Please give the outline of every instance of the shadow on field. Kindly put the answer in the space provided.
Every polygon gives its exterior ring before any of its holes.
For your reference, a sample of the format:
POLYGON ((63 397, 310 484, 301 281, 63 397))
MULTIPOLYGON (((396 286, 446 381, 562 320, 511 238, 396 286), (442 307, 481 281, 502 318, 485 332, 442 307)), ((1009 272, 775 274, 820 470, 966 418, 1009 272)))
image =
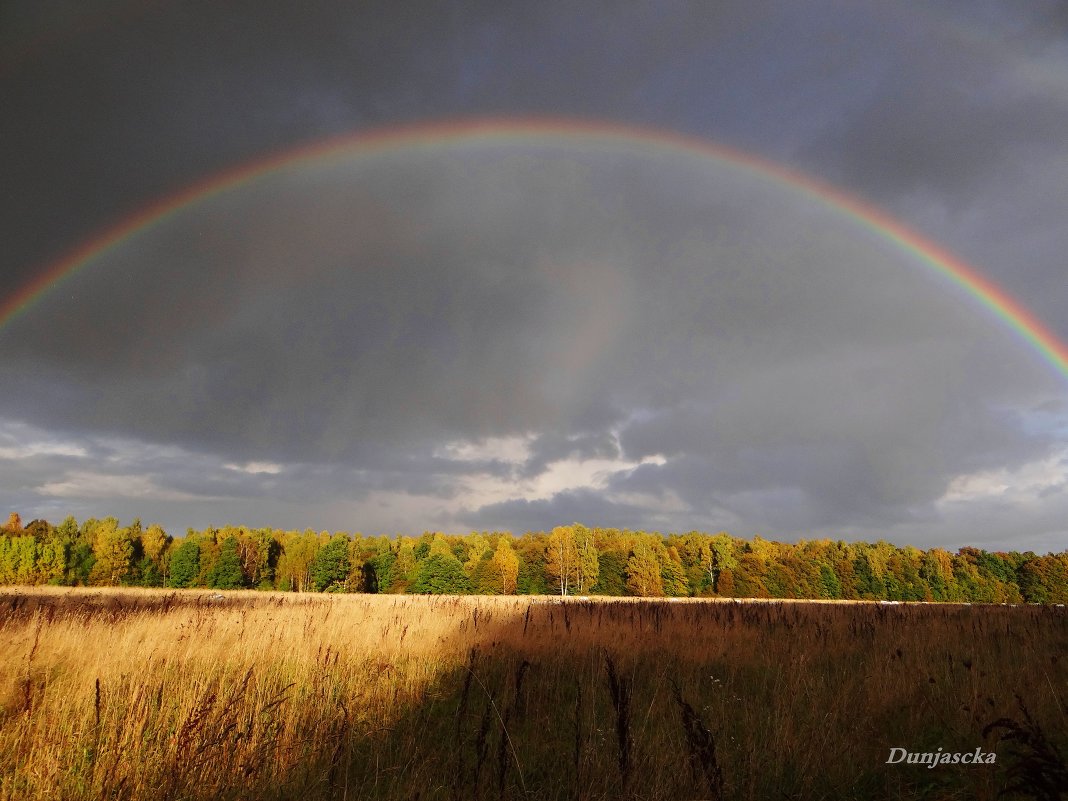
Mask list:
POLYGON ((1068 790, 1063 754, 1068 721, 1064 713, 1066 618, 1063 608, 1030 607, 636 601, 632 602, 541 601, 517 615, 472 615, 458 634, 467 652, 463 664, 440 673, 422 699, 387 727, 357 734, 329 767, 335 797, 470 799, 760 799, 993 798, 1013 787, 1015 797, 1053 799, 1068 790), (907 753, 922 754, 935 765, 907 760, 907 753))
MULTIPOLYGON (((202 643, 236 637, 236 674, 150 671, 97 680, 84 714, 95 717, 96 743, 65 769, 62 797, 217 799, 946 799, 1055 798, 1066 792, 1068 617, 1063 608, 884 604, 293 595, 189 592, 179 593, 0 593, 0 633, 9 632, 80 621, 112 625, 189 613, 202 643), (119 762, 140 748, 141 774, 119 762), (211 628, 221 618, 233 618, 232 629, 211 628), (100 731, 110 732, 109 751, 101 744, 100 731)), ((16 687, 0 730, 35 721, 44 685, 30 687, 36 639, 26 661, 26 690, 16 687)), ((0 798, 34 797, 33 769, 4 762, 0 798)), ((182 643, 190 629, 165 642, 182 643)))

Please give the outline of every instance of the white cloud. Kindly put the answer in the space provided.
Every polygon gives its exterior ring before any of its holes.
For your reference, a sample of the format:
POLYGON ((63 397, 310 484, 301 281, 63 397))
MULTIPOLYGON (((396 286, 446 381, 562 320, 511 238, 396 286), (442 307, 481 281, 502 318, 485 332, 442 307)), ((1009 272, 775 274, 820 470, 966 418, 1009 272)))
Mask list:
POLYGON ((685 514, 692 512, 693 508, 675 490, 669 489, 659 494, 644 492, 632 492, 616 493, 611 497, 614 502, 633 506, 645 509, 654 514, 664 515, 685 514))
POLYGON ((276 463, 263 461, 251 461, 242 465, 231 463, 222 465, 227 469, 253 475, 258 474, 278 475, 282 470, 282 465, 276 463))
POLYGON ((1047 458, 1030 462, 1017 468, 991 470, 959 475, 951 481, 944 495, 937 502, 944 510, 956 504, 994 500, 1017 505, 1033 503, 1053 492, 1062 490, 1068 483, 1068 450, 1063 450, 1047 458))
POLYGON ((534 493, 529 499, 547 498, 561 491, 580 488, 604 489, 612 477, 622 472, 632 470, 643 464, 663 465, 666 461, 661 455, 646 456, 641 461, 631 461, 620 459, 580 459, 570 458, 550 463, 544 472, 531 481, 534 493))
POLYGON ((0 459, 13 460, 19 460, 43 455, 48 456, 87 457, 88 453, 83 447, 72 443, 39 441, 15 445, 8 445, 0 446, 0 459))
POLYGON ((56 456, 83 457, 87 456, 87 450, 80 444, 68 439, 58 438, 42 429, 19 422, 6 420, 0 422, 0 459, 17 460, 40 456, 56 456))
POLYGON ((459 494, 456 500, 455 511, 465 508, 475 508, 494 503, 517 500, 546 500, 563 491, 579 489, 605 490, 612 478, 646 464, 662 465, 667 461, 658 454, 645 457, 639 461, 601 458, 585 459, 571 457, 550 462, 542 473, 532 478, 517 481, 495 476, 481 475, 469 478, 465 483, 465 490, 459 494))
POLYGON ((445 444, 434 450, 433 455, 438 458, 467 462, 480 461, 500 461, 511 464, 521 464, 529 458, 533 435, 490 437, 479 440, 456 440, 445 444))
POLYGON ((47 483, 37 488, 39 494, 49 497, 91 499, 130 498, 150 499, 164 501, 208 500, 207 496, 199 496, 191 493, 167 489, 158 485, 147 475, 126 475, 104 474, 87 471, 73 471, 67 473, 63 479, 47 483))

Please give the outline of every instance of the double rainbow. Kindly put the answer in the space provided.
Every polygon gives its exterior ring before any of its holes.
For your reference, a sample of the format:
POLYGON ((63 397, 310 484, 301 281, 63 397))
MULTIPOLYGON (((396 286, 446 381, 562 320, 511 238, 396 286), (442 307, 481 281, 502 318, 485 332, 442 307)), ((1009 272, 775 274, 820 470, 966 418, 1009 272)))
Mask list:
POLYGON ((794 170, 735 149, 677 133, 622 125, 542 118, 532 119, 491 119, 455 121, 390 128, 334 138, 289 150, 221 172, 148 206, 68 253, 0 304, 0 329, 31 307, 33 303, 66 278, 134 236, 189 207, 265 175, 306 162, 374 154, 404 148, 430 148, 463 141, 495 141, 543 136, 589 144, 614 144, 680 151, 719 160, 747 169, 798 190, 815 201, 835 209, 895 245, 959 288, 998 318, 1063 377, 1068 380, 1068 346, 1008 292, 950 252, 914 232, 884 212, 833 187, 794 170))

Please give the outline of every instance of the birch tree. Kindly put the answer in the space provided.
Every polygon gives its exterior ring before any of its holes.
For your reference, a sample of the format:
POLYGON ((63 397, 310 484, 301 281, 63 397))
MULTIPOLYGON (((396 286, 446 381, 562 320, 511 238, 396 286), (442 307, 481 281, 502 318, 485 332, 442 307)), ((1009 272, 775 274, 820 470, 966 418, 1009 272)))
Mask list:
POLYGON ((567 526, 560 526, 553 529, 548 539, 546 551, 546 574, 558 584, 561 596, 568 595, 573 586, 577 585, 579 572, 579 556, 576 541, 574 528, 567 526))

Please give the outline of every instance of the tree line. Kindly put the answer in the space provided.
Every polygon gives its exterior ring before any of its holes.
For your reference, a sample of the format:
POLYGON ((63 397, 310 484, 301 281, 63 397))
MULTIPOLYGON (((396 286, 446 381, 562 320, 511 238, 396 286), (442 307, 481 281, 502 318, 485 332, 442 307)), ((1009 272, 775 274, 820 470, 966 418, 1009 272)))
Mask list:
POLYGON ((991 552, 966 546, 953 553, 943 549, 823 539, 784 543, 757 537, 746 541, 722 532, 661 533, 570 525, 515 536, 508 532, 474 532, 460 536, 427 531, 420 536, 385 536, 227 526, 188 532, 175 539, 159 525, 142 526, 140 519, 123 527, 115 517, 79 521, 70 516, 57 525, 38 519, 24 526, 16 513, 0 531, 0 584, 47 584, 77 586, 127 586, 375 593, 539 594, 663 597, 744 597, 1012 603, 1068 603, 1068 552, 1040 555, 1030 552, 991 552))

